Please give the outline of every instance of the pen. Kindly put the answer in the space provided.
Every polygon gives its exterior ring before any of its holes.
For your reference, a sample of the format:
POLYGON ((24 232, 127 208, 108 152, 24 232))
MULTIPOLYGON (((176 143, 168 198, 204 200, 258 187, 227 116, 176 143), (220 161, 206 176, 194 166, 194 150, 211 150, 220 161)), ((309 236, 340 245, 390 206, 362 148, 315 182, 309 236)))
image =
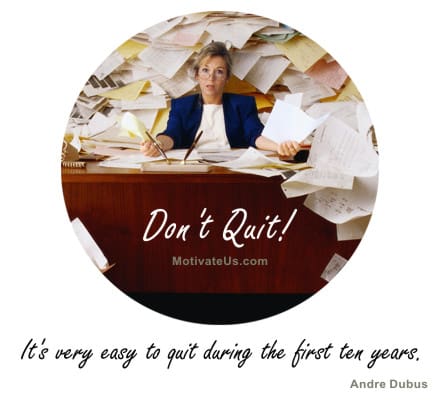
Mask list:
POLYGON ((184 164, 191 153, 194 149, 201 136, 203 132, 203 130, 199 132, 199 133, 195 138, 193 142, 187 151, 181 163, 184 164))
POLYGON ((160 153, 164 158, 166 160, 167 164, 170 164, 170 160, 168 158, 166 154, 159 144, 155 138, 151 136, 147 130, 145 130, 145 132, 148 138, 153 144, 160 153))

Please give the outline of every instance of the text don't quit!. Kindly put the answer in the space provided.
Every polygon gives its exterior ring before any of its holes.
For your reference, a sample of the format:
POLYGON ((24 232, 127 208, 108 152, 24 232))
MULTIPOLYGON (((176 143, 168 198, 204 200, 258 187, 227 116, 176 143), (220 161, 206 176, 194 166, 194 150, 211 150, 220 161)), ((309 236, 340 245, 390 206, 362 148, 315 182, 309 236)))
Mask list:
MULTIPOLYGON (((247 210, 243 208, 237 208, 232 210, 229 218, 222 228, 222 239, 227 242, 231 242, 236 248, 244 247, 247 240, 257 240, 262 238, 271 239, 281 242, 297 213, 297 209, 293 210, 285 223, 278 214, 274 215, 266 215, 263 221, 258 224, 249 224, 247 210)), ((194 230, 191 224, 180 224, 170 221, 167 210, 160 208, 151 211, 143 236, 143 241, 148 242, 160 237, 167 239, 179 239, 183 241, 187 240, 189 232, 194 230)), ((197 228, 199 238, 204 239, 210 235, 212 224, 216 222, 212 215, 208 213, 207 208, 203 208, 200 217, 200 222, 197 228)))

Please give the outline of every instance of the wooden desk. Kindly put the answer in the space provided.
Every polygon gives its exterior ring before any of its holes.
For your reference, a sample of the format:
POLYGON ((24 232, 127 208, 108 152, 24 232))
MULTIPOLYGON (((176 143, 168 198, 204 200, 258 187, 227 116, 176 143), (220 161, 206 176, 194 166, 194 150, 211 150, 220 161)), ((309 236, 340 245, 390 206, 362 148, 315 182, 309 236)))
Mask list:
POLYGON ((280 187, 282 179, 235 173, 219 168, 205 174, 161 173, 143 173, 139 171, 98 167, 90 162, 86 169, 62 169, 62 182, 66 206, 70 218, 79 217, 95 239, 110 262, 117 265, 106 273, 106 277, 125 293, 167 293, 298 294, 311 295, 328 283, 319 277, 333 255, 336 252, 348 260, 360 241, 337 241, 335 225, 328 222, 303 206, 304 197, 286 199, 280 187), (260 226, 266 216, 278 214, 285 223, 294 209, 299 210, 282 241, 264 238, 248 240, 243 248, 237 248, 222 239, 222 229, 236 207, 248 210, 248 222, 260 226), (191 223, 186 242, 176 238, 165 240, 162 236, 147 242, 143 241, 143 236, 152 211, 158 208, 167 210, 169 220, 181 225, 191 223), (234 257, 241 262, 245 259, 267 259, 267 266, 172 266, 173 256, 191 259, 234 257), (210 235, 203 240, 198 237, 201 211, 205 206, 215 221, 209 225, 210 235))
POLYGON ((205 174, 159 173, 145 173, 135 170, 103 168, 89 162, 86 169, 62 169, 62 182, 66 206, 70 218, 80 217, 110 262, 117 265, 104 274, 114 285, 138 302, 165 315, 193 322, 221 324, 240 323, 272 316, 299 304, 327 284, 320 276, 333 254, 337 253, 349 259, 360 241, 337 242, 335 225, 326 221, 303 206, 304 197, 286 199, 280 187, 282 179, 235 173, 217 167, 205 174), (236 207, 248 210, 248 223, 260 225, 267 215, 278 215, 284 222, 296 208, 296 216, 281 242, 264 238, 247 241, 243 248, 237 248, 222 239, 222 229, 236 207), (145 242, 143 236, 152 211, 158 208, 166 209, 170 220, 179 224, 191 224, 195 231, 189 231, 187 240, 158 238, 145 242), (267 266, 172 266, 173 255, 188 259, 194 258, 233 257, 241 262, 245 259, 267 259, 267 266), (199 239, 200 213, 205 206, 214 219, 209 236, 204 239, 199 239))

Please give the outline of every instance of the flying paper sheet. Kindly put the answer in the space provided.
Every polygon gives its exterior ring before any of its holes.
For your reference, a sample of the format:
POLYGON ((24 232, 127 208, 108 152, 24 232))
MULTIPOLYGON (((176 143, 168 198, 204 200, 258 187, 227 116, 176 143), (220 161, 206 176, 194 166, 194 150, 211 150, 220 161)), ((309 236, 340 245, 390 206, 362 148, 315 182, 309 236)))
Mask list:
POLYGON ((317 118, 329 112, 331 116, 336 118, 342 121, 353 129, 360 132, 359 127, 357 115, 357 110, 359 101, 354 101, 328 102, 320 103, 316 103, 311 106, 305 110, 307 114, 314 118, 317 118))
POLYGON ((321 275, 321 279, 322 278, 328 282, 334 278, 340 271, 345 265, 347 263, 347 259, 344 258, 338 254, 335 253, 332 258, 329 262, 324 270, 321 275))
POLYGON ((277 100, 270 115, 265 127, 262 132, 262 135, 278 143, 279 143, 289 140, 293 140, 299 142, 303 140, 328 118, 328 114, 324 115, 317 119, 312 118, 298 107, 281 100, 277 100))
POLYGON ((370 215, 373 209, 377 191, 378 175, 371 177, 355 178, 352 190, 348 190, 328 188, 318 191, 307 196, 304 205, 327 220, 334 223, 341 224, 356 218, 370 215))
POLYGON ((74 231, 78 238, 86 253, 91 259, 96 266, 102 271, 108 269, 109 265, 107 260, 103 253, 91 235, 85 227, 79 218, 75 218, 72 222, 72 226, 74 231))
POLYGON ((334 96, 336 93, 333 89, 314 80, 305 74, 291 69, 288 67, 280 78, 281 83, 287 86, 292 93, 303 93, 302 106, 308 106, 321 99, 334 96))
POLYGON ((376 175, 378 171, 378 156, 367 139, 349 126, 341 121, 333 117, 329 117, 326 123, 316 130, 309 156, 308 163, 318 169, 328 169, 340 172, 349 175, 367 177, 376 175))
POLYGON ((358 240, 362 238, 367 228, 371 218, 370 214, 368 216, 357 218, 342 224, 337 224, 337 237, 338 241, 351 240, 358 240))
POLYGON ((329 187, 349 190, 352 189, 354 176, 345 175, 340 173, 327 170, 321 170, 310 168, 298 172, 287 180, 281 184, 281 186, 287 198, 296 197, 315 192, 324 188, 329 187))

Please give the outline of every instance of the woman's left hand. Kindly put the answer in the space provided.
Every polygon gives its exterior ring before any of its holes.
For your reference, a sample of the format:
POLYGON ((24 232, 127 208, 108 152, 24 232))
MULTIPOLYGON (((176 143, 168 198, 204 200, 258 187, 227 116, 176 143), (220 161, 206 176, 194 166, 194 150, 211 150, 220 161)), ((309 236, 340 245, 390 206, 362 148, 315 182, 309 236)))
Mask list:
POLYGON ((301 146, 298 142, 294 141, 285 141, 278 144, 277 149, 278 154, 282 156, 292 156, 296 155, 299 150, 301 149, 301 146))

